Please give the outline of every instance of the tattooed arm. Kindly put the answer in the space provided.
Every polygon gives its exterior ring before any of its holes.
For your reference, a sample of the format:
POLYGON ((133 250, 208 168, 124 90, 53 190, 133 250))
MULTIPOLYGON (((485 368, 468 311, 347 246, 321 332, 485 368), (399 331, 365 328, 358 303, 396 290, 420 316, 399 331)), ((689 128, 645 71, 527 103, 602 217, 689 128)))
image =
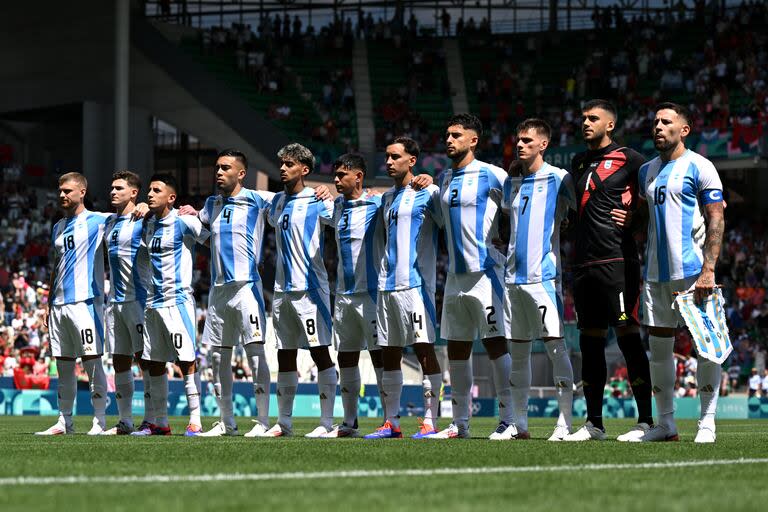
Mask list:
POLYGON ((705 205, 706 231, 703 253, 704 260, 701 272, 696 282, 695 286, 694 295, 696 302, 700 304, 706 296, 712 292, 715 286, 715 267, 720 253, 725 226, 724 213, 724 202, 716 202, 705 205))

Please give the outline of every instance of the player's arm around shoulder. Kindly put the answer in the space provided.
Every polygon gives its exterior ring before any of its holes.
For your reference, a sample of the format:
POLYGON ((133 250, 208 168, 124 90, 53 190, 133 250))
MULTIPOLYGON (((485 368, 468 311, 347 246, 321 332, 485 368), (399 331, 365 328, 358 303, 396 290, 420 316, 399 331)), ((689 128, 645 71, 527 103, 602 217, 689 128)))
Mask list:
POLYGON ((193 238, 197 243, 204 244, 209 240, 210 232, 203 225, 197 216, 185 215, 179 215, 178 220, 184 225, 184 235, 193 238))

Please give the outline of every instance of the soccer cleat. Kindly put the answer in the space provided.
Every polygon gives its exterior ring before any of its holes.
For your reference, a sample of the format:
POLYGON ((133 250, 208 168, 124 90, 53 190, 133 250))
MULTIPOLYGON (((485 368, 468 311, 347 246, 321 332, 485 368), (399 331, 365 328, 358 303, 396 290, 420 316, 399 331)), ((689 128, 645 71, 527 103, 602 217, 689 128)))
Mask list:
POLYGON ((256 437, 289 437, 293 435, 292 430, 288 428, 284 427, 278 423, 272 426, 272 427, 261 434, 256 435, 256 437))
POLYGON ((126 423, 120 420, 115 426, 109 429, 102 432, 101 435, 113 436, 116 435, 128 435, 133 434, 134 430, 133 426, 126 423))
POLYGON ((598 428, 593 425, 591 421, 587 421, 582 427, 575 432, 566 436, 561 440, 568 442, 581 442, 593 440, 599 441, 603 441, 607 439, 607 437, 603 429, 598 428))
POLYGON ((189 424, 186 428, 184 436, 189 437, 196 437, 200 435, 203 431, 201 426, 193 424, 189 424))
POLYGON ((232 426, 226 425, 221 421, 217 421, 209 431, 197 434, 198 437, 209 437, 232 436, 238 436, 239 432, 237 426, 237 425, 232 426))
POLYGON ((652 427, 641 437, 633 442, 675 442, 680 440, 677 432, 671 428, 663 425, 657 424, 652 427))
POLYGON ((515 424, 509 424, 503 421, 501 421, 494 432, 489 435, 488 439, 493 440, 526 440, 531 438, 529 432, 519 430, 515 424))
POLYGON ((696 436, 694 440, 695 443, 715 443, 716 439, 716 435, 714 425, 711 426, 703 425, 700 420, 698 423, 698 431, 696 436))
POLYGON ((412 434, 412 439, 420 439, 425 438, 438 433, 435 427, 429 424, 425 423, 423 419, 419 418, 420 425, 419 427, 419 431, 413 435, 412 434))
POLYGON ((322 425, 320 425, 312 431, 304 435, 305 438, 321 438, 325 437, 325 435, 330 433, 334 429, 330 429, 322 425))
POLYGON ((157 426, 144 420, 139 427, 139 428, 134 431, 129 435, 138 436, 142 436, 151 435, 152 430, 157 426))
POLYGON ((460 427, 453 423, 451 423, 448 427, 432 435, 425 438, 428 439, 442 439, 465 438, 470 438, 470 433, 468 427, 460 427))
POLYGON ((352 438, 358 438, 362 437, 358 429, 349 426, 344 423, 339 425, 335 425, 330 431, 324 434, 319 437, 326 438, 341 438, 345 437, 352 438))
POLYGON ((650 425, 644 422, 642 422, 637 424, 631 429, 627 432, 618 436, 616 441, 625 442, 638 442, 648 431, 651 427, 650 425))
POLYGON ((244 434, 244 437, 252 438, 253 437, 259 437, 268 431, 268 427, 259 421, 257 420, 252 420, 254 424, 253 428, 248 432, 244 434))
POLYGON ((402 433, 400 429, 394 427, 388 420, 374 432, 370 434, 364 436, 365 439, 377 439, 402 438, 402 433))
POLYGON ((148 424, 151 426, 135 431, 130 435, 137 436, 171 436, 171 430, 169 426, 165 427, 158 426, 153 424, 148 424))
POLYGON ((556 442, 563 441, 565 437, 571 434, 570 428, 566 426, 561 425, 557 425, 551 435, 548 439, 548 441, 556 442))
POLYGON ((97 418, 93 418, 92 424, 92 428, 86 434, 92 436, 97 435, 102 435, 105 431, 105 422, 97 418))
POLYGON ((36 432, 35 435, 42 436, 49 436, 70 434, 74 434, 75 431, 73 423, 71 419, 67 422, 64 416, 59 416, 58 421, 53 425, 44 431, 36 432))

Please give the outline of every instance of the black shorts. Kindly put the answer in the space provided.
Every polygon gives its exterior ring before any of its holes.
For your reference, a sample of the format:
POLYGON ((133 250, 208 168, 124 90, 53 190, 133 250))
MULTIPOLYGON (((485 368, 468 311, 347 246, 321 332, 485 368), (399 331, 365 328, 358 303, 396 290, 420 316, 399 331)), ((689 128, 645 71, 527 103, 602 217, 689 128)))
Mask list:
POLYGON ((590 265, 576 269, 574 276, 574 300, 580 329, 589 328, 602 329, 632 325, 638 325, 638 312, 640 289, 640 266, 638 262, 624 260, 590 265))

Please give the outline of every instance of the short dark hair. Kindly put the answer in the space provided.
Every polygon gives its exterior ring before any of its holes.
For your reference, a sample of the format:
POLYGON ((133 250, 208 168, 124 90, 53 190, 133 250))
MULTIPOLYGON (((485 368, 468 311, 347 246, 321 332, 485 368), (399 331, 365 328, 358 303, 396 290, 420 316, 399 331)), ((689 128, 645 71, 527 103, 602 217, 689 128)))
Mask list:
POLYGON ((333 163, 333 171, 336 171, 340 168, 344 168, 356 171, 361 171, 365 175, 367 171, 365 158, 358 154, 347 153, 338 157, 333 163))
POLYGON ((279 150, 277 154, 278 158, 282 159, 286 157, 296 161, 309 168, 310 174, 314 169, 316 160, 310 149, 298 143, 290 143, 279 150))
POLYGON ((413 139, 409 137, 405 136, 399 136, 394 138, 390 144, 400 144, 404 146, 405 152, 410 155, 418 158, 420 154, 420 147, 418 143, 413 139))
POLYGON ((166 173, 155 173, 150 179, 150 183, 153 182, 158 181, 163 183, 170 188, 176 193, 178 193, 178 187, 176 179, 170 174, 166 173))
POLYGON ((582 108, 582 112, 598 108, 610 113, 614 118, 614 120, 618 120, 618 116, 616 107, 610 101, 603 99, 593 99, 588 101, 584 104, 582 108))
POLYGON ((248 166, 247 158, 244 153, 232 148, 228 148, 220 151, 217 156, 217 160, 222 157, 232 157, 241 162, 243 168, 247 170, 248 166))
POLYGON ((479 137, 482 135, 483 129, 482 123, 478 117, 468 113, 461 113, 451 116, 448 121, 447 126, 448 127, 456 125, 461 126, 465 129, 469 129, 475 131, 479 137))
POLYGON ((679 116, 684 118, 687 124, 690 124, 692 119, 692 115, 689 109, 684 106, 677 103, 671 102, 662 102, 656 106, 654 112, 657 112, 661 110, 666 109, 672 110, 678 114, 679 116))
POLYGON ((140 177, 135 173, 130 171, 124 170, 115 172, 112 176, 112 181, 119 180, 125 180, 129 187, 133 188, 139 191, 141 190, 141 182, 140 177))
POLYGON ((540 135, 544 136, 547 140, 551 140, 551 127, 546 121, 536 118, 528 118, 517 125, 515 134, 519 134, 524 131, 535 130, 540 135))

